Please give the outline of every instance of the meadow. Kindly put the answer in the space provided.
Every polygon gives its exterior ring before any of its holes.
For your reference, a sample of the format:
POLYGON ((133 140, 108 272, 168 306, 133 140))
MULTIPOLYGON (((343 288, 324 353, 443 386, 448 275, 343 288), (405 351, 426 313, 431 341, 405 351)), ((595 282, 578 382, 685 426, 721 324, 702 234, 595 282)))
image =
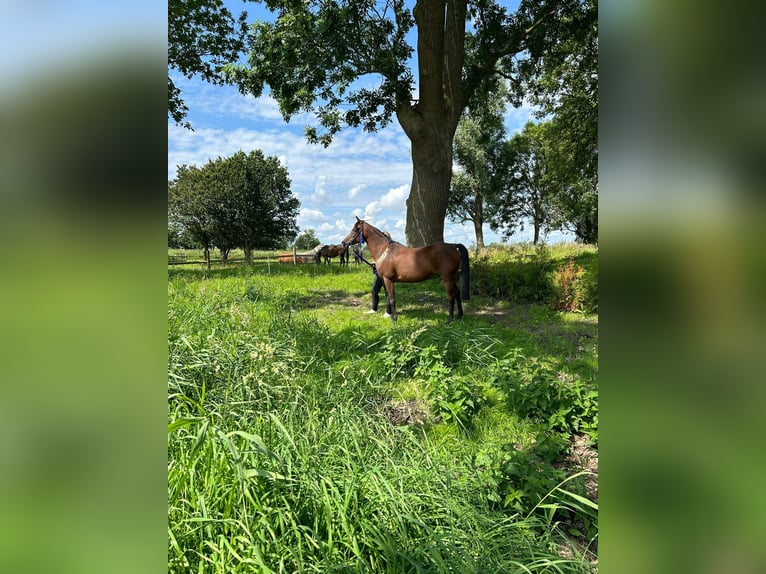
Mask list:
POLYGON ((597 570, 598 328, 597 249, 580 246, 494 248, 471 261, 471 299, 465 303, 466 318, 447 326, 446 297, 438 279, 397 287, 398 323, 383 317, 384 302, 377 314, 368 314, 372 276, 367 266, 254 264, 204 270, 201 265, 168 267, 168 572, 593 572, 597 570))

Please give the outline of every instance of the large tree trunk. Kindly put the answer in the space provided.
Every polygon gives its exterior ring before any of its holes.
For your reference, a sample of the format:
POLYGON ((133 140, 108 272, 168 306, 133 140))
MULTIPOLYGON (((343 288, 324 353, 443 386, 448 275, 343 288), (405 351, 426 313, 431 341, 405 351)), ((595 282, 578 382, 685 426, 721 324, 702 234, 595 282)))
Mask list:
POLYGON ((412 143, 413 179, 410 194, 407 201, 407 213, 405 233, 408 246, 422 246, 443 240, 446 210, 452 173, 452 144, 455 130, 465 103, 462 91, 462 70, 465 35, 466 0, 418 0, 412 12, 418 29, 418 67, 420 100, 416 102, 400 101, 397 110, 397 118, 412 143))
POLYGON ((211 268, 210 255, 210 251, 208 246, 205 246, 204 251, 204 258, 206 265, 207 270, 210 270, 211 268))
POLYGON ((244 248, 243 246, 244 256, 244 260, 245 264, 252 265, 253 261, 253 254, 252 250, 249 246, 245 246, 244 248))
POLYGON ((411 246, 424 246, 444 240, 444 224, 452 172, 452 140, 449 134, 440 134, 435 137, 425 137, 412 140, 413 179, 410 194, 407 200, 407 212, 405 233, 407 244, 411 246))

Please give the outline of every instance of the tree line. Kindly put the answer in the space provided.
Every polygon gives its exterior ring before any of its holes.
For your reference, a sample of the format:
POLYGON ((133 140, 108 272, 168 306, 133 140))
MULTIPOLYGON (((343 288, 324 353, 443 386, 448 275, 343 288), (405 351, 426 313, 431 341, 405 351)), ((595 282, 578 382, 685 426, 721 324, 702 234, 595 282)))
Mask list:
MULTIPOLYGON (((597 147, 596 128, 598 72, 597 0, 521 0, 515 11, 494 0, 395 0, 383 3, 372 0, 342 0, 337 2, 276 0, 267 3, 273 21, 258 21, 246 27, 246 13, 235 19, 220 0, 169 1, 169 67, 190 77, 196 74, 215 84, 233 84, 243 93, 258 97, 268 88, 286 121, 298 113, 314 112, 315 124, 306 127, 307 140, 329 146, 335 134, 346 126, 374 132, 396 119, 411 143, 412 181, 407 206, 405 235, 408 245, 419 246, 443 240, 444 222, 449 209, 455 134, 461 117, 475 112, 501 84, 508 85, 510 104, 533 103, 543 118, 554 118, 548 130, 546 152, 556 161, 546 161, 546 182, 556 180, 557 211, 581 239, 592 242, 597 235, 597 147), (247 63, 239 63, 239 56, 247 54, 247 63), (413 29, 416 42, 409 42, 413 29), (414 54, 417 67, 410 65, 414 54)), ((181 93, 168 77, 168 115, 180 124, 187 112, 181 93)), ((507 214, 517 227, 521 210, 543 213, 533 201, 531 207, 511 205, 507 214)), ((532 188, 513 172, 513 189, 532 188)), ((560 215, 535 220, 540 230, 560 215)), ((517 200, 522 196, 515 192, 508 197, 517 200)))
POLYGON ((295 238, 298 232, 297 219, 300 203, 291 191, 288 173, 276 157, 265 156, 259 149, 246 154, 242 150, 229 157, 212 160, 201 166, 178 165, 176 177, 168 183, 168 227, 169 247, 174 243, 180 246, 199 246, 204 249, 205 261, 210 267, 210 248, 219 248, 224 264, 233 248, 243 248, 246 263, 252 261, 252 251, 258 249, 275 249, 284 246, 295 238))

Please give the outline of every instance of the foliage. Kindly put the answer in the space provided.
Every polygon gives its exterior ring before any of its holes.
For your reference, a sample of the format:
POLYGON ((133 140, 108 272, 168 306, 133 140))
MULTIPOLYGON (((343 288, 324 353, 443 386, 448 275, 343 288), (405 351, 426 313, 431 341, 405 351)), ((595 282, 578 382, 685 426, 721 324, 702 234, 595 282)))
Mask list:
POLYGON ((561 28, 560 42, 550 44, 543 50, 530 50, 529 57, 519 62, 516 80, 513 84, 515 101, 519 102, 525 99, 538 107, 537 118, 549 118, 552 132, 550 151, 550 169, 561 184, 561 191, 557 196, 559 222, 576 233, 579 240, 593 244, 597 243, 598 237, 598 6, 597 0, 583 0, 578 8, 559 20, 561 28))
POLYGON ((527 514, 533 511, 536 505, 566 477, 566 472, 562 469, 552 466, 564 459, 567 449, 567 440, 561 433, 539 430, 529 448, 520 448, 516 445, 508 443, 497 449, 484 449, 477 454, 475 463, 484 486, 487 490, 487 499, 492 503, 527 514))
POLYGON ((454 160, 459 170, 453 173, 447 212, 448 217, 454 222, 462 222, 471 221, 474 225, 478 250, 482 250, 484 246, 482 227, 485 219, 486 199, 498 194, 503 187, 508 176, 504 144, 505 134, 504 119, 506 90, 499 87, 485 99, 475 100, 460 120, 454 140, 454 160))
POLYGON ((472 260, 471 279, 473 293, 518 303, 549 305, 554 309, 574 312, 593 313, 598 311, 597 255, 591 248, 578 247, 576 253, 567 247, 531 246, 518 245, 511 247, 491 248, 472 260))
POLYGON ((179 166, 176 178, 169 183, 169 220, 178 223, 202 246, 218 246, 225 260, 233 247, 243 247, 246 257, 255 249, 271 249, 281 247, 297 233, 296 219, 299 203, 289 189, 290 181, 286 170, 275 157, 265 157, 259 150, 245 154, 240 151, 229 157, 212 160, 200 168, 193 166, 179 166))
POLYGON ((593 312, 598 303, 593 301, 593 282, 586 281, 585 269, 575 263, 574 257, 570 257, 566 264, 554 271, 553 278, 554 293, 553 308, 562 311, 572 312, 582 310, 586 312, 593 312))
POLYGON ((497 363, 492 382, 504 392, 509 407, 522 416, 533 418, 548 429, 557 432, 586 434, 595 442, 597 441, 598 417, 598 392, 594 385, 586 383, 579 375, 568 373, 561 373, 548 362, 534 357, 524 357, 520 352, 515 351, 497 363))
POLYGON ((420 350, 414 374, 426 380, 426 386, 431 403, 433 412, 445 422, 450 423, 457 423, 461 428, 466 429, 484 401, 476 381, 472 383, 460 376, 456 376, 445 364, 443 354, 433 345, 428 345, 420 350))
POLYGON ((380 3, 374 0, 343 0, 338 2, 275 0, 266 3, 275 14, 274 22, 256 22, 248 37, 250 52, 247 65, 230 65, 226 71, 228 79, 244 93, 260 96, 267 85, 286 120, 299 113, 314 111, 318 125, 306 127, 307 139, 327 146, 342 127, 361 127, 369 133, 387 125, 394 115, 412 143, 413 183, 407 208, 406 237, 409 245, 423 245, 442 240, 451 177, 453 136, 462 112, 473 99, 484 99, 489 88, 496 85, 498 72, 513 77, 518 71, 517 56, 532 48, 539 52, 562 40, 559 19, 579 10, 580 0, 537 1, 522 0, 515 14, 497 3, 461 0, 416 2, 411 12, 402 0, 380 3), (409 62, 414 48, 408 42, 408 32, 415 26, 417 33, 417 83, 409 62), (305 48, 309 46, 322 46, 321 50, 305 48))
POLYGON ((585 473, 570 476, 560 463, 566 455, 568 443, 564 434, 540 429, 531 444, 524 448, 519 445, 508 443, 497 449, 483 449, 476 455, 475 464, 489 504, 514 509, 527 516, 537 513, 546 515, 551 522, 565 522, 565 532, 593 541, 598 535, 598 507, 583 495, 585 473), (585 531, 574 528, 575 523, 585 531), (566 482, 569 489, 562 488, 566 482))
POLYGON ((552 271, 555 265, 546 246, 538 246, 530 253, 508 250, 490 252, 474 259, 472 263, 471 273, 472 288, 474 293, 521 303, 546 303, 553 294, 552 271))
MULTIPOLYGON (((221 0, 170 0, 168 4, 168 68, 178 71, 188 78, 198 75, 208 82, 219 85, 223 83, 222 69, 224 65, 237 60, 244 47, 247 13, 242 13, 236 20, 221 0)), ((191 129, 189 122, 182 122, 189 111, 181 96, 181 92, 168 74, 168 114, 178 124, 191 129)))
POLYGON ((303 232, 298 235, 293 246, 297 249, 304 250, 308 250, 312 249, 321 243, 318 237, 317 237, 314 229, 311 228, 303 232))
MULTIPOLYGON (((369 297, 369 270, 265 264, 252 268, 168 269, 168 572, 332 572, 527 572, 531 571, 590 572, 592 566, 580 555, 559 555, 558 515, 570 507, 555 484, 534 512, 521 516, 517 508, 488 500, 489 483, 481 477, 494 478, 506 491, 540 489, 541 476, 517 477, 501 455, 510 441, 532 446, 539 432, 510 408, 498 389, 476 382, 493 380, 497 362, 517 347, 527 356, 564 356, 557 343, 536 333, 547 328, 558 333, 563 314, 553 313, 524 332, 489 322, 477 313, 449 326, 422 314, 403 314, 395 326, 382 316, 362 314, 353 299, 369 297), (442 411, 459 415, 429 424, 396 426, 384 416, 382 404, 419 392, 438 410, 437 396, 454 389, 478 403, 442 411), (481 452, 491 457, 491 464, 481 464, 481 452)), ((566 356, 591 353, 567 348, 566 356)), ((438 280, 431 289, 443 297, 438 280)))
POLYGON ((490 225, 493 230, 502 232, 504 237, 510 237, 517 229, 523 229, 525 221, 531 221, 534 229, 533 243, 537 244, 540 238, 540 234, 553 228, 553 212, 555 199, 562 189, 552 167, 550 129, 549 124, 535 124, 528 122, 521 133, 515 135, 507 142, 505 150, 508 176, 504 186, 497 188, 490 198, 491 208, 490 225))

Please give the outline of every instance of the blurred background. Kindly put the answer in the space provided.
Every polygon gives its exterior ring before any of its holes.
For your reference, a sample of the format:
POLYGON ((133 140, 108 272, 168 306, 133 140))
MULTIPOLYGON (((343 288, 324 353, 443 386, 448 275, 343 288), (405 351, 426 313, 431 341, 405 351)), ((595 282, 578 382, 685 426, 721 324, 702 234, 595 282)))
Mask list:
POLYGON ((0 34, 0 242, 2 246, 0 346, 0 572, 145 572, 166 568, 166 348, 165 203, 166 4, 149 2, 22 1, 3 1, 0 34))
MULTIPOLYGON (((132 572, 166 569, 166 166, 166 5, 147 2, 9 1, 1 3, 0 42, 0 244, 2 248, 0 344, 0 454, 0 572, 132 572)), ((602 0, 600 7, 600 152, 601 345, 601 565, 604 572, 760 573, 766 568, 763 424, 766 389, 766 250, 764 243, 766 76, 762 60, 762 6, 683 1, 602 0)))
POLYGON ((766 504, 762 488, 766 467, 762 446, 764 437, 766 318, 766 249, 764 245, 766 145, 766 77, 762 59, 763 45, 756 27, 764 6, 676 0, 669 2, 601 1, 599 10, 601 103, 599 112, 601 292, 602 300, 600 386, 602 403, 600 565, 607 572, 757 572, 766 568, 766 548, 761 544, 766 504))

